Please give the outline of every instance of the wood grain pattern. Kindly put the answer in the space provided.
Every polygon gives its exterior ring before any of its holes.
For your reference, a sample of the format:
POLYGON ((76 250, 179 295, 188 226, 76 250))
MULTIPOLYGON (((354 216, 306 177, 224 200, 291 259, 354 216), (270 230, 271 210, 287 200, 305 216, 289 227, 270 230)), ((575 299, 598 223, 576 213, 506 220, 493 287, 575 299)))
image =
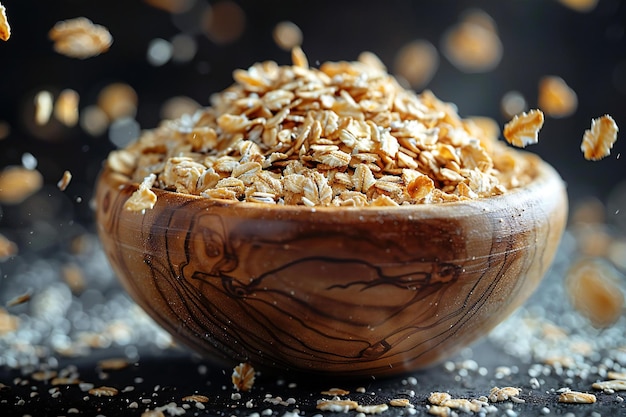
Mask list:
POLYGON ((111 264, 130 294, 150 315, 185 344, 208 356, 235 362, 250 361, 255 367, 352 376, 393 375, 428 366, 453 354, 489 331, 528 298, 550 265, 563 230, 567 214, 567 198, 562 181, 550 166, 537 160, 537 178, 532 185, 501 197, 447 204, 371 209, 280 207, 209 200, 158 190, 156 206, 144 214, 121 209, 138 184, 127 184, 125 178, 106 169, 101 173, 96 194, 98 231, 111 264))

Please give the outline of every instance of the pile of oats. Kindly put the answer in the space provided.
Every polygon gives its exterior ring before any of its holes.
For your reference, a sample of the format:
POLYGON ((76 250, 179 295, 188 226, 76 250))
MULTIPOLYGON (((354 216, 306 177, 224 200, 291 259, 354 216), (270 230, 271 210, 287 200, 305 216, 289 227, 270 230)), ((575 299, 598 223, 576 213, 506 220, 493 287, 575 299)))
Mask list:
POLYGON ((500 132, 485 131, 482 124, 460 117, 453 105, 440 101, 430 90, 418 95, 401 87, 373 54, 362 54, 357 62, 325 62, 318 68, 309 67, 306 57, 298 47, 292 51, 293 66, 281 66, 271 61, 255 64, 247 70, 234 70, 235 84, 211 97, 211 106, 175 120, 165 120, 158 128, 146 132, 127 148, 114 151, 108 156, 108 167, 138 183, 154 173, 156 188, 217 199, 288 205, 323 206, 391 206, 425 203, 438 203, 495 196, 531 182, 535 171, 534 162, 497 139, 500 132))

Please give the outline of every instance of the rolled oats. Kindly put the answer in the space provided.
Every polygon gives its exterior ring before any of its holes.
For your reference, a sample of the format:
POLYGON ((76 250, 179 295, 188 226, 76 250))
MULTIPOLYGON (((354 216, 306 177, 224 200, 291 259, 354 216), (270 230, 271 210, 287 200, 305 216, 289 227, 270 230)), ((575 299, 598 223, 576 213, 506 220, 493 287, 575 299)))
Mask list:
POLYGON ((106 386, 102 386, 100 387, 95 387, 89 390, 88 393, 95 396, 100 397, 105 396, 107 397, 114 396, 118 395, 119 392, 117 388, 106 386))
POLYGON ((444 54, 452 64, 462 71, 470 73, 485 72, 494 69, 500 62, 502 55, 503 47, 500 38, 493 25, 489 26, 482 24, 477 24, 473 19, 463 19, 452 27, 444 34, 442 42, 442 50, 444 54))
POLYGON ((450 416, 452 411, 451 408, 446 406, 445 406, 432 405, 428 406, 428 413, 435 416, 442 417, 448 417, 450 416))
POLYGON ((593 383, 592 386, 594 389, 605 390, 609 389, 615 391, 626 391, 626 380, 620 380, 616 379, 614 380, 610 380, 593 383))
POLYGON ((561 4, 573 10, 580 12, 589 12, 596 8, 597 4, 598 4, 599 0, 558 0, 561 4))
POLYGON ((515 117, 505 125, 503 132, 505 139, 511 144, 517 147, 525 147, 528 145, 538 143, 538 134, 544 123, 544 116, 542 111, 534 109, 527 113, 523 112, 515 117))
POLYGON ((626 372, 622 372, 611 371, 607 372, 607 376, 609 379, 618 380, 626 380, 626 372))
POLYGON ((7 204, 19 204, 38 191, 43 185, 43 176, 39 171, 27 169, 20 166, 9 166, 0 171, 0 203, 7 204))
POLYGON ((494 402, 499 402, 513 399, 518 397, 520 393, 520 389, 515 387, 505 387, 501 388, 495 387, 490 390, 488 398, 489 401, 494 402))
POLYGON ((194 394, 192 395, 186 396, 182 398, 182 401, 191 402, 207 403, 209 400, 209 398, 203 395, 198 394, 194 394))
POLYGON ((0 3, 0 39, 4 41, 7 41, 10 37, 11 33, 11 29, 6 15, 6 10, 4 6, 0 3))
POLYGON ((59 95, 54 106, 54 114, 57 120, 69 127, 73 127, 77 124, 79 117, 79 111, 78 107, 79 101, 79 95, 75 90, 69 89, 64 89, 59 95))
MULTIPOLYGON (((533 179, 533 164, 497 140, 498 134, 486 123, 461 119, 453 105, 441 101, 429 90, 418 95, 402 88, 372 53, 362 54, 357 62, 326 62, 313 69, 301 49, 297 47, 292 50, 293 66, 282 66, 270 61, 255 64, 246 70, 238 69, 233 72, 234 85, 211 97, 211 106, 175 120, 165 120, 158 128, 146 132, 126 148, 112 152, 107 161, 109 167, 139 184, 152 173, 156 176, 153 186, 161 189, 211 198, 256 203, 315 206, 391 206, 438 203, 495 196, 528 183, 533 179)), ((112 120, 116 111, 106 110, 112 120)))
POLYGON ((341 412, 345 412, 356 409, 359 405, 356 401, 348 400, 319 400, 316 406, 316 408, 322 411, 341 412))
POLYGON ((426 40, 420 39, 408 43, 399 49, 394 59, 394 70, 396 74, 405 79, 412 88, 419 89, 428 83, 434 75, 439 65, 439 56, 437 50, 433 44, 426 40))
POLYGON ((358 405, 355 411, 358 413, 371 414, 379 414, 384 412, 388 410, 389 406, 386 404, 376 404, 372 405, 358 405))
POLYGON ((441 392, 434 392, 429 395, 428 401, 432 404, 437 405, 441 405, 452 398, 450 394, 449 393, 441 392))
POLYGON ((273 30, 273 38, 275 42, 280 48, 284 50, 289 51, 293 48, 301 45, 303 36, 301 29, 294 23, 289 21, 282 21, 275 26, 273 30))
POLYGON ((34 98, 35 110, 35 121, 37 125, 44 125, 48 123, 52 114, 54 108, 53 101, 53 95, 48 91, 44 90, 37 93, 34 98))
POLYGON ((72 175, 70 171, 66 170, 65 170, 61 178, 57 183, 57 188, 62 191, 66 190, 72 178, 72 175))
POLYGON ((6 307, 10 307, 22 304, 27 302, 30 301, 30 300, 32 296, 30 292, 29 292, 22 294, 15 297, 7 302, 6 307))
POLYGON ((575 112, 577 108, 578 102, 577 96, 575 92, 561 77, 553 76, 544 76, 539 82, 538 106, 546 115, 557 118, 569 116, 575 112))
POLYGON ((139 187, 124 204, 124 209, 131 211, 139 211, 141 212, 147 209, 152 209, 156 203, 157 197, 155 193, 150 189, 156 179, 156 175, 152 174, 144 179, 139 186, 139 187))
POLYGON ((405 398, 394 398, 389 401, 389 405, 393 407, 409 407, 412 405, 411 404, 409 400, 405 398))
POLYGON ((590 160, 599 160, 609 155, 612 148, 617 138, 618 127, 615 121, 609 114, 596 118, 592 119, 591 128, 585 131, 581 146, 585 159, 590 160))
POLYGON ((0 262, 5 260, 12 256, 17 255, 18 251, 18 245, 12 241, 5 236, 0 233, 0 262))
POLYGON ((340 388, 332 388, 321 392, 322 395, 338 396, 342 396, 349 395, 350 393, 351 392, 340 388))
POLYGON ((584 316, 597 328, 606 328, 613 324, 621 317, 626 301, 621 289, 619 274, 609 265, 601 261, 582 259, 571 266, 565 278, 566 292, 575 310, 584 316))
POLYGON ((111 35, 107 29, 103 26, 95 24, 87 18, 80 17, 59 22, 55 24, 48 34, 49 38, 54 42, 54 50, 59 53, 70 57, 83 59, 95 56, 108 51, 113 40, 111 35))
POLYGON ((241 363, 233 369, 233 372, 231 378, 233 385, 237 391, 249 391, 253 387, 255 380, 255 375, 256 373, 254 369, 250 364, 246 363, 241 363))
POLYGON ((124 358, 111 358, 109 359, 105 359, 98 361, 97 366, 100 369, 104 371, 119 370, 126 368, 130 365, 129 361, 124 358))
POLYGON ((574 391, 568 391, 560 393, 558 400, 561 403, 595 403, 597 399, 595 395, 591 394, 574 391))

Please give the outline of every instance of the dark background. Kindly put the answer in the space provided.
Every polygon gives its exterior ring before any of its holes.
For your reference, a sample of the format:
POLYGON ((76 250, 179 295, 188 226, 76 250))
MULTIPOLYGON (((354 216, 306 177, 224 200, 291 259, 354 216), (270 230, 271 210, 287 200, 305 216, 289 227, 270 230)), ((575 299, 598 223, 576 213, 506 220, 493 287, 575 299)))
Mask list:
MULTIPOLYGON (((195 34, 199 48, 193 60, 184 64, 172 62, 156 67, 147 62, 146 53, 149 42, 156 38, 170 39, 181 31, 169 13, 139 1, 87 1, 77 0, 45 1, 3 0, 13 32, 9 42, 0 42, 0 119, 11 124, 11 134, 0 142, 0 167, 21 163, 21 154, 28 152, 34 155, 49 187, 53 188, 65 169, 72 171, 73 179, 65 194, 67 202, 61 204, 62 217, 89 224, 92 217, 89 203, 95 178, 103 160, 113 147, 106 133, 98 137, 89 136, 79 126, 68 128, 52 123, 44 128, 32 126, 32 96, 44 88, 56 93, 65 88, 72 88, 80 94, 80 108, 93 104, 100 89, 111 82, 120 81, 130 84, 138 93, 139 103, 136 119, 142 129, 154 128, 159 121, 161 104, 171 96, 185 95, 206 106, 209 95, 231 85, 233 68, 246 68, 255 62, 270 59, 283 64, 290 64, 290 54, 278 48, 272 38, 272 30, 279 21, 290 20, 300 27, 304 35, 303 47, 312 65, 328 60, 355 59, 362 50, 375 52, 390 69, 397 49, 413 39, 425 39, 439 47, 442 34, 468 9, 481 8, 495 20, 504 49, 502 61, 495 70, 480 74, 466 74, 453 67, 440 52, 439 70, 427 87, 442 99, 456 103, 462 115, 485 115, 495 118, 501 125, 506 122, 500 110, 500 99, 509 90, 518 90, 524 94, 530 108, 536 107, 538 80, 545 75, 560 75, 578 93, 579 105, 575 115, 561 119, 548 118, 540 134, 540 143, 529 148, 555 166, 567 183, 572 199, 592 195, 606 201, 616 185, 626 178, 624 159, 619 157, 626 145, 621 133, 610 157, 598 162, 585 161, 580 148, 583 132, 589 128, 591 119, 609 113, 626 130, 626 5, 618 0, 601 0, 595 9, 587 13, 576 12, 553 0, 503 0, 343 1, 237 1, 246 15, 245 32, 234 42, 219 46, 199 31, 195 34), (56 21, 84 16, 108 28, 115 40, 109 52, 82 61, 55 53, 47 34, 56 21)), ((5 208, 0 227, 12 226, 11 208, 5 208)))

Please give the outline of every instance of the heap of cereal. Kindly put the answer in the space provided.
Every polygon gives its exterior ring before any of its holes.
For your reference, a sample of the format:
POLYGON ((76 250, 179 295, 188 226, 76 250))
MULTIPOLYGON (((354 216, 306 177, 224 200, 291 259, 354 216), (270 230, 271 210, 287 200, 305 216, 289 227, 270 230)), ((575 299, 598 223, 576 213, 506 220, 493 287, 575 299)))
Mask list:
POLYGON ((488 129, 474 120, 461 118, 453 105, 440 101, 429 91, 417 94, 401 87, 374 55, 365 52, 356 62, 325 62, 318 68, 311 68, 301 50, 297 48, 292 51, 293 66, 280 66, 272 61, 255 64, 247 70, 234 70, 235 84, 211 97, 211 106, 176 120, 165 120, 158 128, 148 131, 126 148, 112 152, 107 161, 110 168, 143 185, 144 192, 151 187, 215 199, 274 204, 316 206, 387 206, 445 202, 488 197, 505 193, 532 181, 535 159, 509 147, 498 139, 500 129, 488 129))

